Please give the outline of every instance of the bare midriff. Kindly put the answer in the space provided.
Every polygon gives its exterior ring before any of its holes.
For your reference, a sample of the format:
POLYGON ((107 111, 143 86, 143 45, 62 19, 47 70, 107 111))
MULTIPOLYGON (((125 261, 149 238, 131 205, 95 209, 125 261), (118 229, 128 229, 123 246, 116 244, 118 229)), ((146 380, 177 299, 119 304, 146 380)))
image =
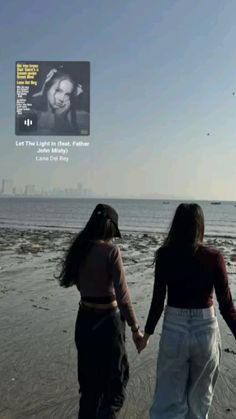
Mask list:
POLYGON ((107 309, 116 308, 118 305, 116 300, 113 301, 109 303, 96 303, 82 302, 83 305, 90 308, 101 309, 107 309))

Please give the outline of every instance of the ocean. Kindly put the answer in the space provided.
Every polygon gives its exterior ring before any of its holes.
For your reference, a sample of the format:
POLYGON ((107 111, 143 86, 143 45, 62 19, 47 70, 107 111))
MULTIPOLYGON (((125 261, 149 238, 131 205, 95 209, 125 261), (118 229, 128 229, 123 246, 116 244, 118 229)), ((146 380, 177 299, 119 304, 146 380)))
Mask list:
MULTIPOLYGON (((21 229, 55 229, 77 231, 84 227, 96 204, 100 202, 106 203, 112 205, 117 211, 119 215, 119 225, 122 232, 134 232, 160 233, 167 232, 175 210, 181 201, 173 200, 147 200, 125 199, 82 199, 70 198, 34 198, 2 197, 0 200, 0 228, 7 227, 21 229)), ((205 229, 206 235, 228 237, 236 238, 236 203, 227 201, 215 204, 207 201, 195 201, 203 207, 205 218, 205 229)))

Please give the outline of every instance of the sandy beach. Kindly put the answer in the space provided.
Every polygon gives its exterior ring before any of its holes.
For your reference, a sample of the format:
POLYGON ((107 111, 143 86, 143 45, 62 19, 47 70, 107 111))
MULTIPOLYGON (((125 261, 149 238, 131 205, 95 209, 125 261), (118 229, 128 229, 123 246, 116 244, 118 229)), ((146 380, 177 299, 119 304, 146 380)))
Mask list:
MULTIPOLYGON (((79 399, 76 371, 76 351, 74 343, 74 325, 78 307, 79 294, 75 287, 68 289, 60 288, 53 274, 58 273, 58 264, 73 235, 71 232, 56 231, 0 229, 0 377, 0 419, 76 419, 79 399)), ((153 269, 152 264, 154 251, 161 245, 163 239, 161 235, 138 233, 126 233, 118 243, 121 249, 131 295, 140 324, 144 326, 149 307, 153 284, 153 269)), ((147 349, 138 355, 131 338, 129 330, 127 330, 127 348, 130 364, 131 375, 127 391, 127 399, 120 415, 120 419, 148 419, 148 411, 153 394, 157 353, 162 321, 161 319, 147 349)), ((220 328, 222 337, 222 351, 221 372, 218 380, 213 404, 209 419, 235 418, 236 406, 236 352, 235 339, 218 312, 220 328)), ((226 260, 234 302, 236 298, 236 240, 231 238, 209 237, 204 242, 220 249, 226 260)))

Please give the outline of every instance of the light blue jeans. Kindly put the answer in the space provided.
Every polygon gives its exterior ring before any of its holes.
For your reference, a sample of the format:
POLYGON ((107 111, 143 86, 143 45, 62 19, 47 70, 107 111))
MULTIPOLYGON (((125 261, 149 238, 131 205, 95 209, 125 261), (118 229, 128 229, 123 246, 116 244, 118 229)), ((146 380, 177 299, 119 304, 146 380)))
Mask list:
POLYGON ((203 309, 184 309, 167 306, 165 310, 162 333, 159 346, 159 351, 157 365, 156 388, 152 406, 150 410, 150 419, 207 419, 213 396, 214 388, 219 372, 219 365, 221 353, 221 342, 219 329, 214 307, 203 309))

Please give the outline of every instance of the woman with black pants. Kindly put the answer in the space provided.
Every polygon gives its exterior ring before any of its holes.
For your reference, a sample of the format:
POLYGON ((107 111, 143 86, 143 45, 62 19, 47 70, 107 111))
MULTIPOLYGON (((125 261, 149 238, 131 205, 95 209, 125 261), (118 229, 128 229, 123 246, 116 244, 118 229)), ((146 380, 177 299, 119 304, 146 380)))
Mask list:
POLYGON ((103 204, 97 205, 84 229, 79 233, 70 247, 65 258, 60 276, 60 285, 66 287, 76 285, 81 295, 81 299, 75 329, 75 339, 78 355, 78 378, 80 390, 80 400, 79 419, 115 419, 123 404, 125 397, 125 390, 129 377, 129 366, 125 346, 125 320, 131 329, 135 345, 142 337, 130 298, 120 251, 117 245, 110 243, 114 237, 121 237, 118 227, 118 214, 111 206, 103 204))

